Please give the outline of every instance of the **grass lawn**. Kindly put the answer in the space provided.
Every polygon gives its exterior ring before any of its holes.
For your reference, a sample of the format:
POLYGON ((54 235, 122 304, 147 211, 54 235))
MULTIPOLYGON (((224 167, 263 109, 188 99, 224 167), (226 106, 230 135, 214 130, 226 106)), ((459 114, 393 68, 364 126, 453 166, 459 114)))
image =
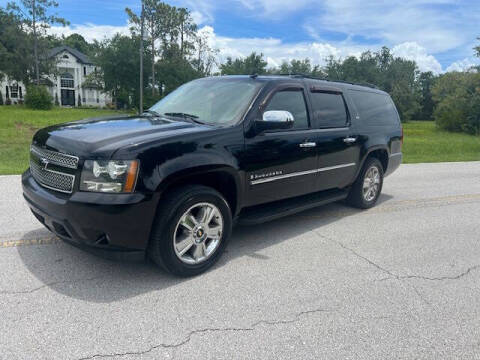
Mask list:
POLYGON ((403 124, 404 128, 403 163, 434 162, 473 161, 480 161, 480 136, 475 136, 458 133, 453 133, 437 130, 434 121, 413 121, 403 124))
POLYGON ((29 149, 32 138, 36 130, 51 125, 85 118, 102 116, 117 113, 114 111, 98 109, 58 108, 48 111, 32 110, 19 106, 0 106, 0 175, 13 174, 20 174, 28 167, 29 149))
MULTIPOLYGON (((13 174, 20 174, 28 167, 29 149, 32 137, 36 130, 49 125, 91 117, 103 116, 115 113, 114 111, 95 109, 82 109, 74 108, 68 109, 58 108, 48 111, 38 111, 16 106, 0 106, 0 175, 13 174)), ((403 125, 405 138, 403 147, 404 163, 433 162, 464 161, 480 160, 480 136, 472 136, 463 134, 440 131, 435 128, 435 123, 430 121, 411 121, 403 125)))

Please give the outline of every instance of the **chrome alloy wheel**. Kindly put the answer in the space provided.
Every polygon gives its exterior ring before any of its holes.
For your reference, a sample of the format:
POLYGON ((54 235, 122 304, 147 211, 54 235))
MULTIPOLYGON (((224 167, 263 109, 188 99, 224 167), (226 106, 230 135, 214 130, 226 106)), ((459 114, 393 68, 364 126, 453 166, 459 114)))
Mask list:
POLYGON ((174 249, 177 256, 182 262, 189 264, 198 264, 206 260, 213 255, 220 245, 224 225, 224 221, 220 211, 216 206, 210 203, 198 203, 188 209, 180 218, 176 226, 173 241, 174 249))
POLYGON ((380 186, 380 170, 375 166, 371 166, 365 174, 363 185, 363 197, 366 202, 370 202, 375 199, 379 190, 380 186))

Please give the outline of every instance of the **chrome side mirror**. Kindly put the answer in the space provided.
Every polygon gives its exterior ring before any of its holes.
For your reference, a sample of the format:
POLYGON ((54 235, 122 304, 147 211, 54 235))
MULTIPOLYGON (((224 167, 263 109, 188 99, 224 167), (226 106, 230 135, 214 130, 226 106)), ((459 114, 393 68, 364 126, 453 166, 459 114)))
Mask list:
POLYGON ((270 111, 263 112, 262 120, 258 120, 255 122, 257 130, 259 132, 267 130, 287 129, 292 127, 294 123, 294 118, 292 114, 288 111, 278 110, 274 110, 270 111))
POLYGON ((262 121, 275 122, 281 122, 292 123, 293 125, 294 119, 294 118, 292 114, 288 111, 278 110, 271 110, 273 111, 268 111, 264 112, 262 121))

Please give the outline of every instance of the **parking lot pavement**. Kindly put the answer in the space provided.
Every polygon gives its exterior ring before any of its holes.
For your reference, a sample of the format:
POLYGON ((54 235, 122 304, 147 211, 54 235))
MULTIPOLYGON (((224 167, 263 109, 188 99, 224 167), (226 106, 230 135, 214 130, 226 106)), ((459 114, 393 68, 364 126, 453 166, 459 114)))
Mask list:
POLYGON ((236 228, 227 252, 212 270, 197 278, 179 279, 164 274, 149 263, 137 264, 103 260, 60 242, 39 226, 24 204, 18 176, 0 176, 3 193, 0 209, 0 359, 191 359, 292 359, 347 358, 376 359, 397 358, 460 359, 480 358, 480 162, 404 165, 385 181, 383 194, 377 207, 367 211, 359 211, 337 203, 258 226, 236 228))

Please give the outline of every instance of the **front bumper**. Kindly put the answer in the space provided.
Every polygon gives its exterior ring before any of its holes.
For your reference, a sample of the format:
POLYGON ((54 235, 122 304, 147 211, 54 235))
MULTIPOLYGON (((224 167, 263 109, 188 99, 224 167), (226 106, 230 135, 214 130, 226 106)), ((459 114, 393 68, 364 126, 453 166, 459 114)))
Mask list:
POLYGON ((138 193, 128 194, 112 194, 81 192, 75 192, 71 194, 65 194, 46 189, 38 184, 32 176, 29 169, 22 176, 23 195, 36 218, 52 232, 62 239, 79 247, 93 250, 121 252, 144 252, 147 246, 158 201, 157 195, 147 195, 138 193))

